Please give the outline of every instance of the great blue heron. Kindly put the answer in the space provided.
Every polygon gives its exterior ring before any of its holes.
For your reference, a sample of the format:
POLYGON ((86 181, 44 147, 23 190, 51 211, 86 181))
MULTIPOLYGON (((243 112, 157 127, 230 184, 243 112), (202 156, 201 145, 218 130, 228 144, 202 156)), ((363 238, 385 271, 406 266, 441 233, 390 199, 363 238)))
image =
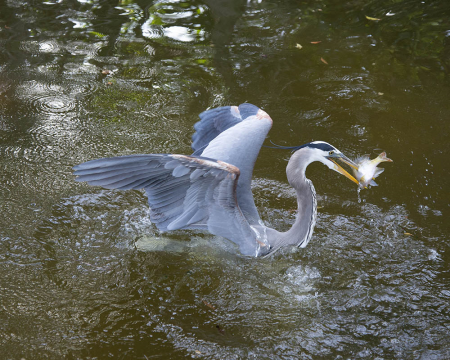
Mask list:
POLYGON ((296 219, 290 230, 283 232, 264 226, 256 208, 251 189, 251 181, 254 164, 266 136, 272 125, 272 120, 267 113, 253 105, 246 103, 239 106, 228 106, 211 109, 200 114, 200 121, 193 125, 196 131, 192 138, 193 155, 160 154, 133 155, 93 160, 74 167, 77 181, 83 181, 109 189, 144 189, 148 198, 151 221, 162 231, 181 229, 201 229, 226 238, 239 245, 241 254, 259 256, 269 254, 285 245, 306 246, 312 235, 316 219, 316 195, 312 182, 305 177, 306 166, 315 161, 319 161, 357 183, 356 179, 341 167, 335 160, 339 160, 356 169, 356 164, 331 145, 321 141, 315 141, 293 148, 294 152, 288 163, 286 171, 289 183, 296 190, 298 209, 296 219))

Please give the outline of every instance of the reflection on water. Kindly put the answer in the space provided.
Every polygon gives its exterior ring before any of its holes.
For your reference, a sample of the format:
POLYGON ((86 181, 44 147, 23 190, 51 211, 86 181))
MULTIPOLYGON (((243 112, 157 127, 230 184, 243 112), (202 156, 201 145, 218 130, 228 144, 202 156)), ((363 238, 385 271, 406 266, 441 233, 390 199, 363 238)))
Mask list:
MULTIPOLYGON (((143 195, 101 191, 90 195, 79 195, 64 199, 52 208, 52 216, 38 226, 35 233, 37 258, 10 257, 3 260, 5 264, 33 263, 40 268, 46 278, 45 300, 60 305, 50 311, 41 298, 44 290, 34 289, 35 298, 27 300, 27 306, 34 305, 38 321, 59 319, 56 332, 64 331, 60 326, 69 326, 77 335, 69 342, 74 350, 85 348, 93 341, 114 339, 114 343, 107 346, 108 351, 122 351, 129 356, 152 350, 141 343, 139 348, 125 346, 130 337, 146 340, 166 338, 178 349, 194 355, 199 351, 203 354, 220 354, 221 358, 264 356, 269 348, 275 356, 307 352, 316 356, 346 353, 353 347, 368 358, 376 356, 405 357, 413 349, 421 349, 424 343, 439 345, 449 296, 446 291, 435 288, 437 272, 442 261, 435 251, 404 232, 417 228, 400 205, 385 211, 374 205, 363 205, 363 215, 347 216, 321 213, 318 230, 311 247, 304 250, 284 249, 272 259, 253 260, 240 257, 226 240, 200 234, 187 238, 180 233, 166 236, 158 235, 149 222, 143 195), (422 329, 411 337, 411 329, 422 329)), ((19 297, 27 297, 26 289, 15 289, 19 297)), ((331 208, 334 201, 321 201, 324 207, 331 208)), ((281 215, 289 222, 289 211, 285 209, 281 215)), ((52 351, 63 351, 54 344, 52 351)), ((31 337, 31 343, 40 339, 31 337)))
MULTIPOLYGON (((318 358, 409 359, 448 359, 449 318, 448 179, 442 175, 448 173, 448 97, 449 41, 445 2, 374 1, 302 3, 226 0, 220 1, 90 2, 26 2, 14 0, 0 6, 0 164, 2 171, 0 197, 0 345, 6 358, 114 358, 314 359, 318 358), (287 248, 266 259, 244 259, 230 241, 204 233, 181 231, 161 235, 149 221, 145 195, 140 192, 105 191, 73 182, 71 166, 98 157, 135 153, 189 153, 192 128, 199 113, 209 107, 247 102, 263 107, 275 121, 269 139, 283 145, 297 145, 313 140, 327 140, 351 157, 386 150, 397 161, 383 175, 378 188, 362 191, 359 204, 355 187, 320 165, 312 165, 307 172, 318 192, 319 214, 314 237, 306 249, 287 248)), ((263 220, 272 227, 285 231, 294 220, 295 197, 284 176, 288 153, 263 148, 255 169, 254 194, 263 220)))

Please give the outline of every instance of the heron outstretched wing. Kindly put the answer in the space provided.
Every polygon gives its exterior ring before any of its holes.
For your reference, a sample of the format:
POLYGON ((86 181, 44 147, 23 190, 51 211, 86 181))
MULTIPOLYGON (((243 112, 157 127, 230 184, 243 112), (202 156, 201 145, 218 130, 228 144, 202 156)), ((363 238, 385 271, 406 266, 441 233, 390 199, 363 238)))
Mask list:
POLYGON ((225 106, 212 109, 203 112, 199 115, 200 119, 194 126, 195 132, 192 136, 192 142, 191 146, 194 151, 193 155, 200 155, 209 143, 221 133, 252 116, 256 116, 261 110, 256 106, 248 103, 244 103, 238 106, 225 106))
MULTIPOLYGON (((210 142, 222 132, 235 125, 243 121, 243 119, 238 106, 224 106, 204 111, 199 115, 200 119, 194 126, 195 132, 192 136, 192 142, 191 146, 194 151, 195 156, 196 155, 202 152, 210 142)), ((241 104, 240 107, 253 107, 259 110, 256 106, 249 104, 241 104)))
POLYGON ((200 121, 193 125, 196 131, 192 138, 193 142, 194 155, 199 155, 223 161, 235 166, 241 170, 237 188, 237 197, 239 205, 246 218, 250 224, 259 224, 260 218, 254 203, 251 187, 251 182, 254 165, 262 145, 272 125, 272 120, 266 112, 251 104, 245 103, 238 106, 229 106, 212 109, 200 114, 200 121))
POLYGON ((222 161, 204 157, 169 154, 151 154, 149 155, 134 155, 100 159, 87 162, 74 167, 74 174, 78 176, 76 181, 85 181, 92 185, 96 185, 111 189, 145 189, 151 210, 150 215, 152 221, 161 230, 192 229, 205 229, 213 234, 225 237, 239 245, 241 253, 245 255, 255 255, 264 244, 264 239, 258 239, 247 220, 240 210, 236 197, 236 188, 240 173, 238 168, 222 161))

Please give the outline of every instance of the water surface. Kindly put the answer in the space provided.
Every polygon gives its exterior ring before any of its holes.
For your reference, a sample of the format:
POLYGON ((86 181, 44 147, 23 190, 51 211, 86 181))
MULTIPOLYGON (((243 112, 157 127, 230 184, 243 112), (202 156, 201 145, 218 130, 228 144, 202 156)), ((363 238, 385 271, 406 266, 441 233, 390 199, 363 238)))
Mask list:
MULTIPOLYGON (((9 1, 0 5, 0 253, 0 342, 3 358, 164 359, 200 358, 223 359, 449 359, 450 283, 448 148, 450 108, 450 6, 444 1, 231 1, 9 1), (316 163, 307 172, 318 193, 319 214, 315 234, 306 249, 286 249, 267 259, 245 259, 229 241, 207 234, 184 231, 161 235, 149 221, 145 195, 139 191, 109 191, 74 182, 71 168, 78 163, 100 157, 140 153, 190 153, 190 137, 199 112, 211 107, 244 103, 250 102, 266 110, 275 122, 268 139, 282 145, 297 145, 314 140, 328 141, 353 158, 363 154, 375 156, 384 149, 393 161, 379 178, 379 187, 361 191, 360 203, 354 184, 316 163)), ((284 231, 294 220, 295 197, 284 176, 289 153, 263 148, 255 169, 253 188, 257 205, 266 224, 284 231)))

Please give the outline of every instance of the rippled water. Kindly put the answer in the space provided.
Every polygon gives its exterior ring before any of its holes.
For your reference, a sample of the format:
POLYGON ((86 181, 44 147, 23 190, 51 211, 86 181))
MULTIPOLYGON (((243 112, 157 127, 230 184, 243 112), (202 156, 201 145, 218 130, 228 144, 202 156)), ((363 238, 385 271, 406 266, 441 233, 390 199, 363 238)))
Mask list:
MULTIPOLYGON (((445 2, 400 1, 310 2, 261 1, 33 2, 11 0, 0 6, 0 215, 0 346, 3 359, 39 358, 242 359, 449 359, 450 279, 448 167, 450 38, 449 7, 445 2), (361 191, 361 203, 353 184, 320 165, 312 165, 307 172, 318 192, 319 214, 313 239, 305 249, 285 249, 268 259, 243 258, 231 242, 208 234, 184 231, 160 234, 150 221, 144 193, 109 191, 74 182, 71 167, 92 158, 137 153, 189 153, 192 128, 199 113, 209 107, 247 102, 263 107, 275 121, 269 139, 281 145, 297 145, 313 140, 327 140, 352 158, 368 153, 373 156, 384 150, 395 163, 385 165, 377 188, 361 191)), ((263 148, 255 170, 253 188, 261 216, 268 225, 284 231, 294 220, 295 195, 285 180, 286 152, 263 148)))

